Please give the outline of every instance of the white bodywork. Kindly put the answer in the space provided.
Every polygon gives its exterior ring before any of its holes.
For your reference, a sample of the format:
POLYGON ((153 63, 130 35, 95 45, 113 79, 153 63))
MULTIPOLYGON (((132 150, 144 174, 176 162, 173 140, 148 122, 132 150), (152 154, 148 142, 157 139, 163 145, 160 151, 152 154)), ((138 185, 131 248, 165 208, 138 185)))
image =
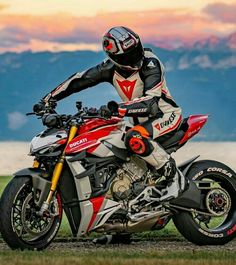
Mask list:
POLYGON ((61 130, 59 131, 55 131, 54 133, 44 136, 42 135, 45 133, 44 131, 40 133, 32 139, 30 146, 30 153, 33 153, 38 151, 39 150, 50 147, 50 146, 55 145, 56 147, 58 141, 62 139, 67 138, 67 134, 65 130, 61 130))

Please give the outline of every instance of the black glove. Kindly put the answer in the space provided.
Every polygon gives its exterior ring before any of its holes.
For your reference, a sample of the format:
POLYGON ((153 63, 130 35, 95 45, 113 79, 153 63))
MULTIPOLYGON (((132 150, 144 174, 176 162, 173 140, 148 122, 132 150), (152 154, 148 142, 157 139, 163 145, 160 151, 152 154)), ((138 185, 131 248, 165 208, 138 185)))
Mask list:
POLYGON ((37 114, 38 113, 39 113, 45 109, 45 102, 42 100, 40 101, 36 104, 33 106, 33 112, 37 114))
POLYGON ((110 110, 112 114, 117 115, 118 115, 119 104, 118 103, 114 101, 109 101, 111 102, 108 102, 107 106, 109 110, 110 110))
POLYGON ((87 110, 87 114, 91 116, 94 116, 98 114, 98 112, 97 108, 90 108, 87 110))
POLYGON ((100 115, 101 116, 105 118, 110 118, 112 115, 112 113, 106 105, 102 105, 104 106, 101 106, 98 112, 100 115))

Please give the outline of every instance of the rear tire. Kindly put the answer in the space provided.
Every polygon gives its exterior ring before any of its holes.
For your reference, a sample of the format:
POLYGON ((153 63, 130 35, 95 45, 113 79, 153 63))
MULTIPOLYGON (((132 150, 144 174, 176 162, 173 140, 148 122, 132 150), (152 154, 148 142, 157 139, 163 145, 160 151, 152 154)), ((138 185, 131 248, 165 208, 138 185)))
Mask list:
MULTIPOLYGON (((200 214, 195 214, 185 211, 181 211, 176 215, 173 218, 174 223, 179 232, 188 240, 193 243, 199 245, 222 245, 227 243, 233 239, 236 235, 236 176, 234 171, 225 165, 216 161, 207 160, 203 161, 199 161, 194 163, 187 173, 187 178, 193 180, 193 181, 197 180, 210 179, 219 183, 220 187, 225 191, 223 195, 227 194, 230 196, 229 201, 229 208, 227 214, 223 217, 210 217, 206 215, 200 214), (209 227, 209 225, 212 221, 212 224, 216 223, 217 225, 216 227, 209 227), (217 218, 220 220, 218 225, 217 222, 217 218)), ((221 199, 225 197, 223 196, 221 199)))
POLYGON ((0 225, 2 237, 12 249, 18 249, 41 250, 47 247, 52 242, 58 231, 61 223, 62 215, 62 207, 59 194, 57 194, 51 207, 57 209, 58 214, 52 217, 40 217, 36 215, 36 206, 33 199, 32 183, 30 177, 16 177, 11 180, 5 189, 2 195, 0 205, 0 225))

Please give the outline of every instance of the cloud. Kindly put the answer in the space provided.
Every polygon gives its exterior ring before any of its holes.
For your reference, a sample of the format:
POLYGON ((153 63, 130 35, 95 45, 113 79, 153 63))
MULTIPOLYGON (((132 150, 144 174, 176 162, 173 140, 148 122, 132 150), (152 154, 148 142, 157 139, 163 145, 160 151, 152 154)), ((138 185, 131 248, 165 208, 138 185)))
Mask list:
POLYGON ((7 114, 8 120, 8 128, 12 130, 16 130, 20 128, 27 123, 27 118, 21 113, 17 111, 15 111, 7 114))
POLYGON ((21 51, 25 49, 42 50, 46 49, 55 51, 64 49, 71 50, 81 47, 95 50, 101 48, 101 38, 104 32, 112 26, 123 25, 131 28, 141 36, 144 43, 150 43, 165 48, 177 48, 183 46, 190 45, 200 39, 208 38, 210 34, 215 36, 225 35, 233 31, 235 25, 224 23, 211 16, 203 14, 195 14, 186 9, 162 9, 139 12, 125 12, 101 13, 91 17, 77 17, 66 14, 59 14, 48 16, 16 15, 0 15, 0 52, 8 50, 17 51, 21 51))
POLYGON ((203 10, 205 13, 209 15, 216 20, 218 20, 227 23, 236 23, 236 3, 234 4, 217 3, 213 3, 206 6, 203 10))
POLYGON ((21 33, 21 29, 16 27, 11 26, 7 26, 2 29, 0 29, 0 47, 7 48, 15 47, 17 45, 21 43, 29 43, 30 41, 30 36, 27 35, 22 32, 21 33))

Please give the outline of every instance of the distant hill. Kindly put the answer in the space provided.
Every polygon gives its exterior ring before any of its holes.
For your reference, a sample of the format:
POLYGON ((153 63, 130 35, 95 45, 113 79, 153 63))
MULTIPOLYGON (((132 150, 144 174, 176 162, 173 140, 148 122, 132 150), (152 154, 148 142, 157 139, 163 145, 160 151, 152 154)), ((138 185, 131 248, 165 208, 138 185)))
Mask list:
MULTIPOLYGON (((236 76, 236 50, 228 48, 220 49, 218 45, 209 46, 209 41, 201 44, 199 42, 193 49, 182 49, 171 51, 152 47, 154 51, 166 66, 166 76, 167 82, 172 94, 179 105, 183 107, 184 117, 193 114, 206 113, 211 115, 208 123, 196 139, 217 141, 222 140, 236 140, 236 118, 235 114, 236 98, 235 80, 236 76)), ((30 140, 36 132, 42 129, 40 122, 36 118, 23 116, 25 113, 31 111, 33 104, 74 72, 81 71, 96 64, 101 62, 104 58, 104 52, 78 51, 74 52, 64 52, 54 53, 46 52, 34 53, 30 52, 18 53, 10 53, 0 54, 0 111, 1 115, 0 124, 0 140, 30 140)), ((99 106, 112 99, 119 100, 115 90, 110 84, 101 84, 94 88, 90 88, 72 96, 60 102, 58 108, 60 112, 72 113, 75 112, 75 101, 79 99, 82 100, 85 106, 99 106)))

